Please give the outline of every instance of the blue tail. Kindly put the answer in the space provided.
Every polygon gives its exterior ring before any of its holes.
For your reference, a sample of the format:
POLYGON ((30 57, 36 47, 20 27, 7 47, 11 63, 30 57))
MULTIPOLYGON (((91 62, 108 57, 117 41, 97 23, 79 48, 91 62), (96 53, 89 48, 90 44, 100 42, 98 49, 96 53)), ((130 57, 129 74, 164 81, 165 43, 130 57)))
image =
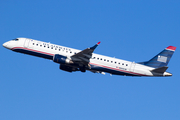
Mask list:
POLYGON ((168 47, 161 52, 150 60, 148 61, 139 63, 139 64, 143 64, 144 65, 156 68, 158 68, 162 67, 167 66, 173 54, 176 49, 176 47, 172 46, 170 46, 168 47))

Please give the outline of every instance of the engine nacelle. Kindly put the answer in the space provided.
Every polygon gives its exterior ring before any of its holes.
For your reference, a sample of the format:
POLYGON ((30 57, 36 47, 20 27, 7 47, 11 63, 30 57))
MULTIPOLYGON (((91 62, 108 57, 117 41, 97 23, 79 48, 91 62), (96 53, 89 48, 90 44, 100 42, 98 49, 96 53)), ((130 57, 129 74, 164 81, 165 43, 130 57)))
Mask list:
POLYGON ((76 68, 71 67, 63 64, 61 64, 59 68, 62 70, 69 72, 78 71, 78 69, 76 68))
POLYGON ((53 58, 53 61, 57 63, 64 64, 73 64, 73 61, 72 61, 65 56, 59 55, 60 54, 55 54, 53 58))

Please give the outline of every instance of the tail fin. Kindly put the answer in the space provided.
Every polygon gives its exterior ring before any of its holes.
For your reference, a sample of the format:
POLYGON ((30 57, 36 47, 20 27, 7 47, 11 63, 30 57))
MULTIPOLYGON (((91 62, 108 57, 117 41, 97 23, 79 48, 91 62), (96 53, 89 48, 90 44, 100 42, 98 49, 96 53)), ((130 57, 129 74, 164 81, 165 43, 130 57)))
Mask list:
POLYGON ((168 47, 161 52, 150 60, 149 61, 140 63, 140 64, 144 64, 144 65, 156 68, 158 68, 162 67, 167 66, 173 54, 176 49, 176 47, 172 46, 170 46, 168 47))

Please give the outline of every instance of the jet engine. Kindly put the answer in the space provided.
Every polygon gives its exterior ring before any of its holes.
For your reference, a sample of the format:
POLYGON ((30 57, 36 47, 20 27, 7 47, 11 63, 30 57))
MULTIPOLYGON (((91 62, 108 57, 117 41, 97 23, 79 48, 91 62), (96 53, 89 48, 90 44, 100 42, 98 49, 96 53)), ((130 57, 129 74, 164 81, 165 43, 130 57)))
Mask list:
POLYGON ((68 72, 79 71, 77 68, 72 67, 62 64, 59 66, 60 69, 68 72))
POLYGON ((57 63, 64 64, 73 64, 73 61, 69 59, 65 56, 59 55, 60 54, 55 54, 53 58, 53 61, 57 63))

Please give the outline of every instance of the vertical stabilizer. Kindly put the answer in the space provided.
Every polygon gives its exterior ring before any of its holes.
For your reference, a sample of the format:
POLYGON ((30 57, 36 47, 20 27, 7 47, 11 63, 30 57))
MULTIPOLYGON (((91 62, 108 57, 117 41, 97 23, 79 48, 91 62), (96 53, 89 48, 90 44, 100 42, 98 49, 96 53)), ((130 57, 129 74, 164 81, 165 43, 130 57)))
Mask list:
POLYGON ((139 64, 143 64, 151 67, 158 68, 162 67, 167 66, 173 54, 176 49, 176 47, 172 46, 170 46, 168 47, 161 52, 150 60, 146 62, 141 63, 139 64))

